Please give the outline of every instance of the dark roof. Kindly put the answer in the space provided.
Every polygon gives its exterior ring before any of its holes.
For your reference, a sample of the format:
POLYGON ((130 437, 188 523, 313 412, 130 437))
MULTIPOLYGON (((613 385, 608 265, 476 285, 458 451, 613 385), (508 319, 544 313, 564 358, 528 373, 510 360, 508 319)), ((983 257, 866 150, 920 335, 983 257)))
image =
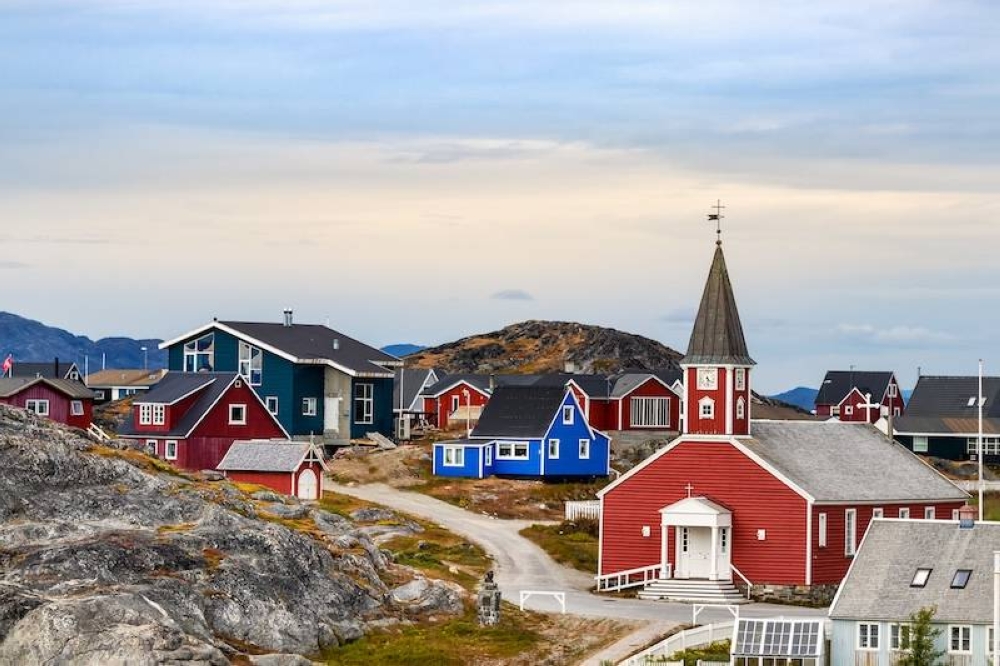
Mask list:
MULTIPOLYGON (((978 376, 920 376, 907 406, 906 416, 939 417, 978 418, 978 408, 975 399, 978 394, 978 376)), ((983 395, 985 399, 983 410, 984 418, 1000 418, 1000 377, 983 377, 983 395)))
POLYGON ((11 372, 13 377, 42 377, 52 379, 63 379, 67 378, 72 370, 76 370, 78 374, 80 374, 74 363, 70 362, 60 362, 58 377, 55 368, 55 361, 37 362, 27 362, 14 359, 11 372))
POLYGON ((566 393, 565 387, 545 386, 501 386, 496 388, 491 398, 483 410, 477 425, 472 432, 472 438, 522 438, 543 437, 557 414, 566 393))
POLYGON ((432 385, 423 391, 423 395, 434 396, 449 389, 460 382, 464 382, 476 388, 485 393, 489 393, 490 381, 490 375, 462 373, 445 375, 432 385))
POLYGON ((0 397, 6 397, 17 394, 26 389, 36 384, 42 383, 74 399, 93 399, 95 394, 80 381, 59 378, 33 377, 0 378, 0 397))
POLYGON ((138 437, 182 438, 187 436, 221 397, 227 389, 239 375, 232 372, 212 372, 190 373, 170 372, 154 387, 134 403, 160 403, 169 404, 197 390, 197 398, 179 420, 173 422, 170 431, 152 433, 136 429, 133 420, 127 420, 120 433, 125 436, 138 437))
MULTIPOLYGON (((979 427, 977 417, 943 417, 917 416, 904 415, 899 417, 895 417, 892 424, 894 432, 898 435, 902 434, 911 435, 953 435, 963 437, 972 437, 977 435, 979 427)), ((1000 418, 983 418, 983 434, 993 436, 1000 434, 1000 418)))
POLYGON ((885 394, 893 374, 891 371, 866 371, 828 371, 825 376, 815 399, 815 405, 838 405, 850 393, 853 388, 857 388, 862 395, 869 394, 877 401, 881 401, 885 394))
POLYGON ((275 441, 269 440, 250 440, 248 441, 235 441, 217 466, 218 470, 228 471, 291 472, 295 471, 310 452, 315 452, 318 460, 322 461, 322 457, 310 442, 275 441))
POLYGON ((830 611, 830 617, 836 619, 891 621, 906 621, 911 614, 925 607, 936 606, 935 623, 991 624, 993 620, 993 553, 1000 549, 1000 522, 976 523, 972 529, 959 529, 957 521, 935 520, 873 520, 830 611), (951 583, 957 569, 969 569, 972 573, 965 587, 961 589, 952 588, 951 583), (932 569, 924 587, 916 587, 911 584, 918 568, 932 569))
POLYGON ((573 380, 588 397, 599 399, 616 398, 620 398, 647 381, 651 377, 657 378, 667 386, 672 388, 674 382, 681 379, 682 373, 679 367, 655 370, 626 370, 612 375, 598 374, 558 375, 566 381, 573 380))
POLYGON ((149 387, 160 381, 167 371, 163 369, 150 370, 146 369, 107 369, 87 375, 86 382, 88 386, 101 388, 122 386, 139 387, 149 387))
POLYGON ((225 321, 219 323, 301 360, 329 361, 363 376, 391 376, 392 371, 386 369, 385 365, 394 366, 402 363, 400 359, 322 325, 302 324, 285 325, 281 323, 225 321))
POLYGON ((404 410, 409 409, 420 392, 431 373, 437 376, 434 370, 430 369, 417 368, 409 369, 399 368, 395 370, 393 393, 393 409, 399 409, 401 404, 400 391, 402 383, 402 404, 404 410))
POLYGON ((681 362, 685 364, 728 364, 749 365, 755 363, 749 355, 721 244, 718 243, 715 252, 686 354, 681 362))
POLYGON ((592 374, 590 375, 573 375, 570 379, 579 386, 583 393, 592 398, 606 399, 614 385, 614 380, 611 375, 601 374, 592 374))

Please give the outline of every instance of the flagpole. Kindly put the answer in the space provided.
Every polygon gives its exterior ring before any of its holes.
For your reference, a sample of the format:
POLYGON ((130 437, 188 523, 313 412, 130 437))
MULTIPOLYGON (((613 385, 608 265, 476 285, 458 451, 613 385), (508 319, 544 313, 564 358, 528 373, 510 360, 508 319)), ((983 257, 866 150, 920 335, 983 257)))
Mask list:
POLYGON ((978 486, 978 518, 981 523, 984 519, 984 487, 983 470, 984 468, 983 461, 983 361, 981 358, 979 362, 978 387, 978 394, 977 398, 978 408, 978 477, 979 481, 978 486))

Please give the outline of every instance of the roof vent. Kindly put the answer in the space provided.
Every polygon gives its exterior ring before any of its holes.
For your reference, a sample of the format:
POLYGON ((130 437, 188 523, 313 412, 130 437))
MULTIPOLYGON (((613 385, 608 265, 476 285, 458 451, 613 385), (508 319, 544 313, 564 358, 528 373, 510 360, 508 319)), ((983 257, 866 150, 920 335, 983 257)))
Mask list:
POLYGON ((968 504, 967 504, 959 509, 959 529, 972 529, 974 526, 977 513, 976 508, 968 504))
POLYGON ((332 344, 333 349, 338 351, 340 347, 340 343, 339 338, 334 338, 332 344))
POLYGON ((283 311, 284 318, 283 325, 286 327, 291 327, 293 323, 293 310, 290 308, 285 308, 283 311))

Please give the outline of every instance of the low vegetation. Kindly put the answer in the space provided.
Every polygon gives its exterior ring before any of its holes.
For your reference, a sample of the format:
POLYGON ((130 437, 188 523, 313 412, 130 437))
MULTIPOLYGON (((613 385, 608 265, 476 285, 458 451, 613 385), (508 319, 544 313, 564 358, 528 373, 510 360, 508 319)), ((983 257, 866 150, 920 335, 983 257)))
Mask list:
POLYGON ((685 666, 697 666, 699 661, 723 662, 729 662, 730 658, 731 640, 718 641, 704 646, 690 648, 676 653, 660 661, 683 661, 685 666))
POLYGON ((599 538, 599 524, 597 520, 581 519, 574 521, 565 521, 557 525, 532 525, 519 533, 537 544, 556 561, 567 566, 589 573, 597 572, 599 538))
POLYGON ((384 543, 383 547, 393 553, 394 561, 399 564, 409 566, 422 571, 431 577, 457 582, 472 593, 487 570, 492 569, 492 562, 481 548, 464 540, 448 531, 421 521, 415 521, 423 527, 423 531, 413 536, 397 537, 384 543))

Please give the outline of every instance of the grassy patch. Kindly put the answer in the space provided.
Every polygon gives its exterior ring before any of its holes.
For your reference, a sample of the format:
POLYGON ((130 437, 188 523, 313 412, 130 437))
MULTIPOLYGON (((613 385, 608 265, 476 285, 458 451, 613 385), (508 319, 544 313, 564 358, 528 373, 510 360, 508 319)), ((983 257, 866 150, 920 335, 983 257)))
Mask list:
POLYGON ((683 661, 686 666, 697 666, 698 660, 707 661, 713 661, 728 662, 730 658, 730 640, 718 641, 709 645, 689 649, 678 652, 660 661, 683 661))
POLYGON ((557 562, 588 573, 596 572, 598 561, 598 535, 599 525, 597 521, 589 520, 567 521, 557 525, 533 525, 520 531, 520 534, 537 544, 557 562))
POLYGON ((155 457, 131 448, 119 449, 96 444, 89 449, 94 453, 106 458, 115 458, 124 460, 148 473, 164 473, 185 478, 191 478, 187 474, 167 462, 155 457))
POLYGON ((383 547, 391 551, 397 563, 415 568, 424 572, 430 577, 449 580, 458 583, 470 591, 474 590, 484 573, 492 567, 492 562, 481 548, 442 528, 425 523, 420 523, 425 531, 413 536, 397 537, 386 542, 383 547))
POLYGON ((468 510, 496 516, 500 518, 519 518, 537 520, 559 520, 564 516, 564 501, 594 499, 598 491, 608 483, 607 479, 585 482, 557 482, 490 478, 486 479, 456 479, 430 476, 429 471, 422 482, 409 488, 468 510))
POLYGON ((182 523, 158 526, 156 531, 160 534, 164 534, 186 532, 195 529, 196 523, 186 522, 188 523, 182 523))
POLYGON ((505 612, 498 627, 480 628, 472 611, 460 618, 426 625, 405 627, 396 630, 371 634, 350 644, 328 651, 324 656, 328 663, 344 666, 372 666, 382 664, 400 666, 423 666, 430 664, 445 666, 463 666, 491 660, 505 660, 531 651, 541 642, 541 635, 531 627, 531 620, 521 613, 505 612))
POLYGON ((350 518, 350 514, 358 509, 369 508, 379 506, 372 503, 346 495, 329 492, 324 492, 318 503, 319 508, 346 518, 350 518))

